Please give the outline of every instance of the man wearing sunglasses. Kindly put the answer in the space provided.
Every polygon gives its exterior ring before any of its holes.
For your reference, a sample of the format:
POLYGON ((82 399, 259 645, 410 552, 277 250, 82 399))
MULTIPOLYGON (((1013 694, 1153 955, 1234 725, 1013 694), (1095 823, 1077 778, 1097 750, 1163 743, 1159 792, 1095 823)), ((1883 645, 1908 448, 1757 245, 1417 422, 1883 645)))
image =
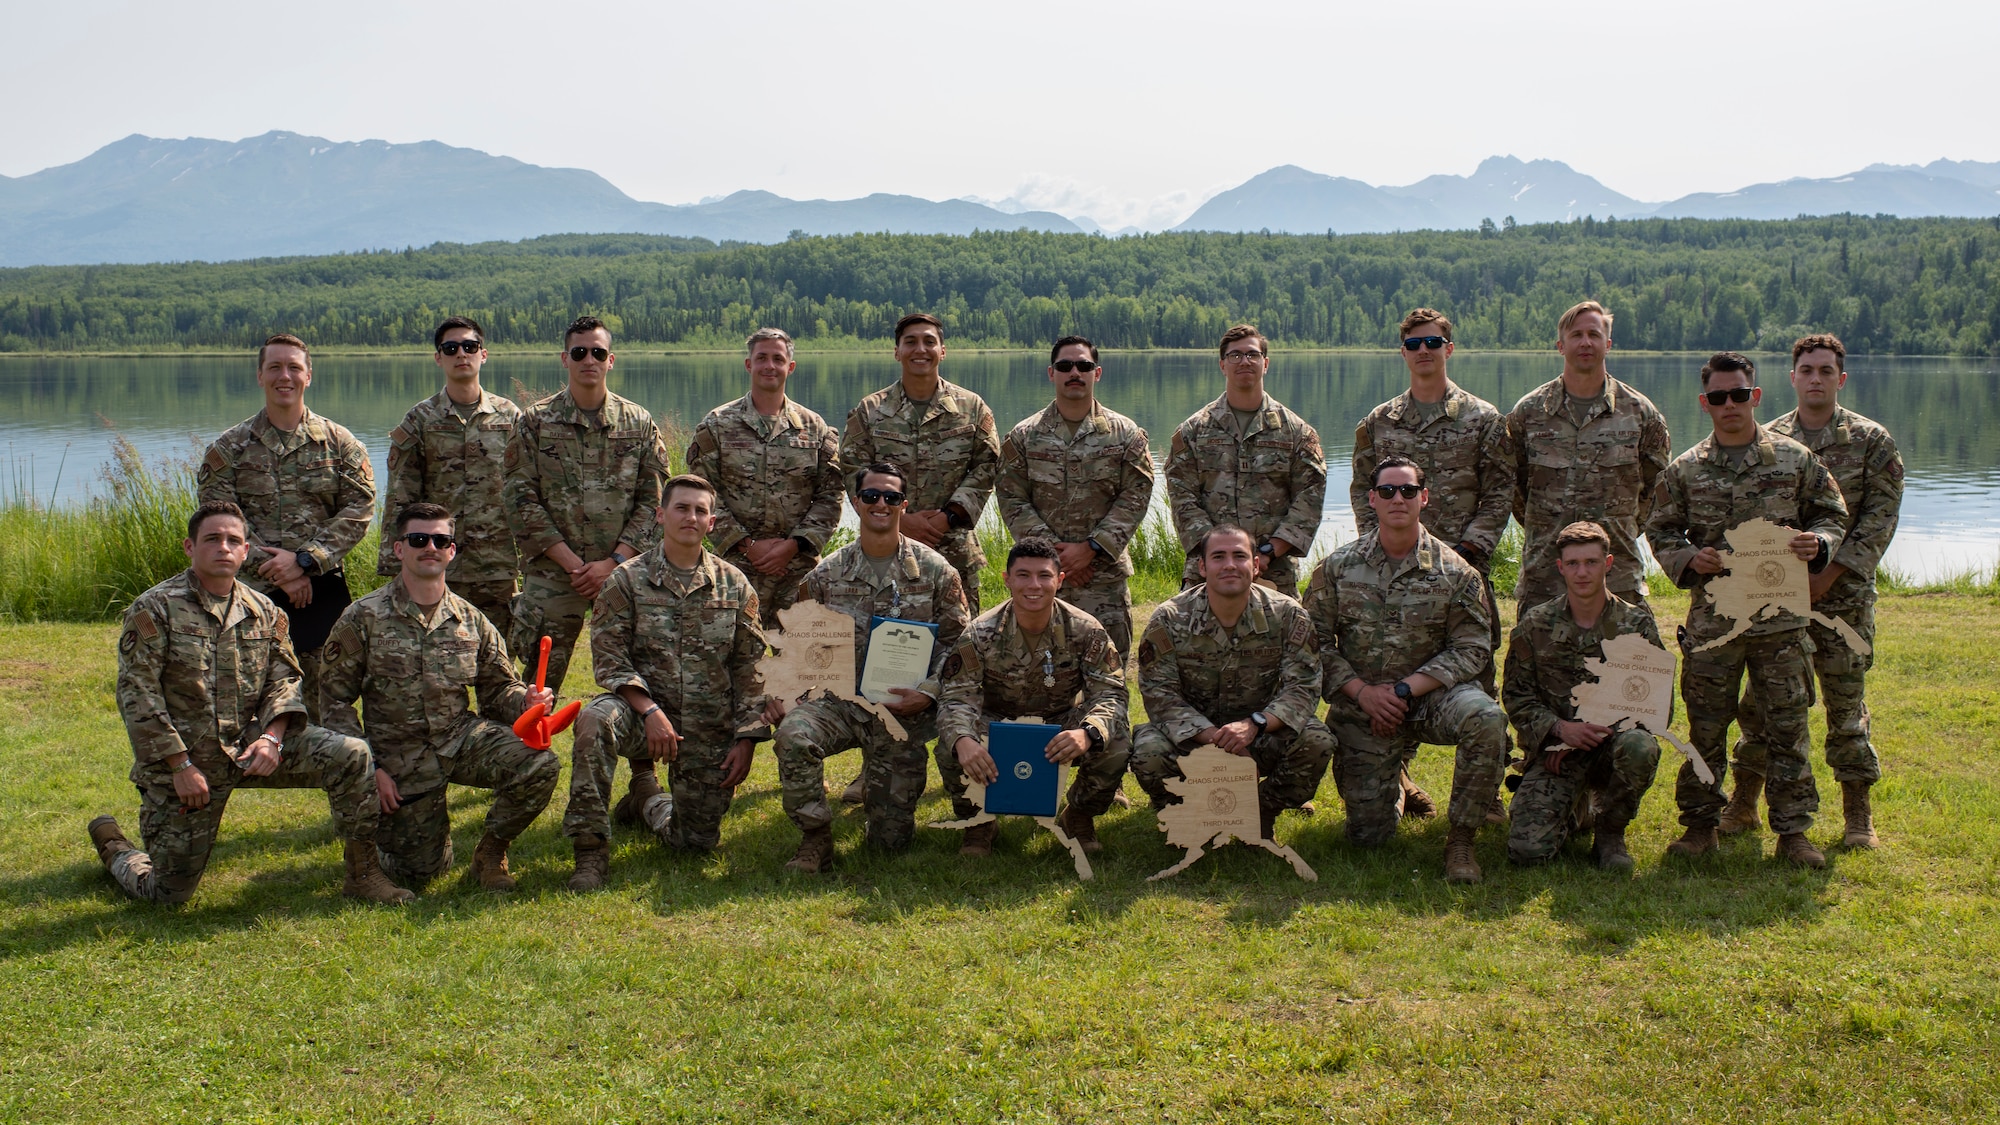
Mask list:
POLYGON ((251 570, 239 577, 247 585, 270 598, 287 614, 292 642, 303 676, 302 689, 309 719, 318 722, 320 651, 329 631, 350 600, 342 564, 374 518, 375 482, 367 448, 349 430, 318 415, 305 406, 305 394, 313 376, 309 351, 299 337, 283 334, 270 337, 258 351, 257 379, 265 399, 259 414, 221 434, 207 449, 197 472, 198 500, 239 504, 249 524, 251 570))
POLYGON ((454 857, 447 803, 448 783, 493 790, 494 797, 466 879, 489 891, 510 892, 516 885, 507 865, 508 848, 546 807, 561 772, 553 753, 528 747, 509 725, 533 704, 551 705, 553 692, 531 690, 519 679, 498 629, 472 604, 449 589, 447 578, 457 547, 452 513, 436 503, 420 501, 398 509, 391 543, 398 565, 397 578, 355 602, 343 613, 327 643, 323 686, 328 728, 368 742, 375 760, 374 787, 381 814, 377 838, 382 869, 396 882, 417 891, 451 868, 454 857), (467 693, 476 690, 480 711, 473 713, 467 693))
MULTIPOLYGON (((434 330, 434 362, 444 375, 446 385, 435 395, 413 406, 389 436, 384 523, 410 504, 429 501, 453 512, 457 551, 446 573, 453 593, 472 603, 493 623, 503 639, 509 635, 519 564, 503 497, 506 449, 522 412, 512 401, 484 390, 479 379, 487 355, 482 327, 469 317, 452 316, 434 330)), ((377 574, 392 576, 400 570, 393 533, 382 535, 377 574)))
POLYGON ((1182 583, 1186 589, 1200 583, 1198 548, 1210 528, 1225 523, 1243 528, 1253 536, 1262 580, 1295 597, 1300 579, 1298 561, 1309 551, 1320 523, 1327 475, 1319 435, 1305 420, 1265 393, 1264 382, 1269 366, 1269 343, 1253 325, 1229 328, 1218 347, 1225 393, 1181 423, 1173 436, 1164 471, 1178 536, 1189 557, 1182 583))
POLYGON ((1675 584, 1694 591, 1680 641, 1684 654, 1681 682, 1691 741, 1717 778, 1714 787, 1701 783, 1687 763, 1678 771, 1675 795, 1685 833, 1668 847, 1668 854, 1693 858, 1714 850, 1724 798, 1721 786, 1727 765, 1727 735, 1746 676, 1761 706, 1763 739, 1768 748, 1765 781, 1772 829, 1779 834, 1778 854, 1803 867, 1824 868, 1826 858, 1806 839, 1819 799, 1809 760, 1808 712, 1812 701, 1812 643, 1805 618, 1783 612, 1745 623, 1746 630, 1715 649, 1698 650, 1731 631, 1731 620, 1718 614, 1706 586, 1725 571, 1726 532, 1755 517, 1797 530, 1788 547, 1815 574, 1822 572, 1840 545, 1848 514, 1839 488, 1822 462, 1806 446, 1757 425, 1754 412, 1761 395, 1754 362, 1735 352, 1712 355, 1701 369, 1700 409, 1711 418, 1712 433, 1675 459, 1660 476, 1646 533, 1656 559, 1675 584))
MULTIPOLYGON (((1839 549, 1810 583, 1815 610, 1848 622, 1872 647, 1874 639, 1875 569, 1896 532, 1903 489, 1903 463, 1892 436, 1882 426, 1839 404, 1838 393, 1847 380, 1844 344, 1833 334, 1814 334, 1795 341, 1790 378, 1799 407, 1769 424, 1769 432, 1799 441, 1822 460, 1838 485, 1850 516, 1839 549)), ((1842 789, 1845 826, 1843 844, 1851 849, 1876 847, 1869 790, 1880 777, 1880 759, 1871 741, 1864 680, 1873 656, 1854 652, 1827 627, 1815 622, 1807 626, 1814 642, 1813 663, 1827 718, 1825 757, 1842 789)), ((1761 708, 1753 680, 1738 713, 1740 737, 1735 752, 1736 790, 1718 828, 1723 835, 1756 828, 1757 806, 1769 757, 1761 708)))
MULTIPOLYGON (((546 685, 559 693, 584 618, 612 571, 651 544, 669 458, 653 418, 643 407, 607 390, 606 379, 615 361, 609 329, 595 316, 580 316, 565 330, 560 358, 569 378, 565 389, 530 406, 522 414, 506 454, 505 500, 508 519, 525 564, 522 592, 517 599, 510 645, 517 659, 535 660, 542 635, 552 638, 546 685)), ((633 784, 640 802, 661 791, 651 773, 635 774, 633 784)))
POLYGON ((792 707, 790 700, 773 700, 767 715, 781 718, 774 736, 785 812, 805 835, 787 869, 804 873, 826 872, 833 861, 832 813, 825 790, 824 758, 859 746, 862 753, 862 785, 869 843, 892 852, 907 848, 914 837, 916 808, 928 775, 926 746, 936 735, 939 674, 971 618, 957 568, 942 555, 900 531, 909 500, 903 471, 893 464, 876 462, 855 471, 848 494, 860 520, 856 540, 823 559, 803 580, 797 600, 812 600, 853 617, 856 625, 854 664, 857 684, 866 659, 871 619, 881 617, 935 623, 938 627, 928 679, 912 687, 890 689, 894 699, 885 704, 905 729, 906 737, 897 739, 875 713, 847 699, 816 698, 792 707))
POLYGON ((1052 347, 1048 376, 1056 391, 1048 408, 1016 425, 1001 444, 1001 465, 996 494, 1003 518, 1016 542, 1039 536, 1057 542, 1063 576, 1062 599, 1098 620, 1107 631, 1121 660, 1128 654, 1132 640, 1128 579, 1133 569, 1127 546, 1147 514, 1152 495, 1154 468, 1145 431, 1129 418, 1101 405, 1093 392, 1102 375, 1097 346, 1083 336, 1066 336, 1052 347))
POLYGON ((1375 464, 1368 478, 1376 528, 1333 550, 1312 573, 1304 599, 1318 638, 1328 723, 1341 747, 1333 770, 1346 811, 1348 840, 1362 847, 1377 847, 1393 837, 1404 810, 1403 777, 1420 743, 1456 747, 1444 868, 1447 883, 1478 883, 1482 878, 1473 845, 1505 766, 1508 722, 1499 704, 1478 685, 1479 674, 1492 662, 1490 608, 1480 573, 1425 527, 1420 516, 1429 499, 1425 471, 1410 458, 1391 454, 1375 464))
POLYGON ((1506 421, 1517 464, 1511 513, 1526 532, 1515 598, 1522 610, 1561 594, 1554 541, 1564 527, 1579 521, 1598 522, 1613 539, 1614 568, 1608 580, 1610 590, 1636 605, 1645 605, 1645 576, 1638 540, 1652 503, 1656 478, 1672 455, 1665 417, 1644 395, 1609 375, 1605 363, 1612 346, 1612 314, 1600 303, 1588 299, 1566 310, 1558 325, 1557 350, 1563 357, 1562 375, 1523 396, 1509 413, 1506 421))

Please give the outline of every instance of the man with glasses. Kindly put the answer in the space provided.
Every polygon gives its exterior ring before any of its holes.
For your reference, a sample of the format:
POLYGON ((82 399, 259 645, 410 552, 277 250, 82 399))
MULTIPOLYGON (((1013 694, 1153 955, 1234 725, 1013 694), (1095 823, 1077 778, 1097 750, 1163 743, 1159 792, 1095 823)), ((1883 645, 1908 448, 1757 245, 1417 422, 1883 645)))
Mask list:
POLYGON ((1254 326, 1245 324, 1228 329, 1219 346, 1220 366, 1225 378, 1225 394, 1181 423, 1173 437, 1164 470, 1178 536, 1189 557, 1183 577, 1184 589, 1200 583, 1198 549, 1211 528, 1225 523, 1242 528, 1254 538, 1261 579, 1291 597, 1298 593, 1299 561, 1310 550, 1320 522, 1326 482, 1324 457, 1317 430, 1265 392, 1264 383, 1269 366, 1269 343, 1254 326))
MULTIPOLYGON (((445 386, 435 395, 413 406, 390 434, 386 485, 385 524, 404 508, 419 502, 436 503, 454 514, 456 553, 446 573, 453 593, 471 603, 493 623, 503 640, 509 635, 519 562, 504 502, 506 449, 522 411, 510 400, 484 390, 479 379, 487 355, 482 328, 471 317, 455 316, 445 319, 434 332, 434 363, 444 372, 445 386)), ((377 574, 393 577, 401 568, 393 534, 382 535, 377 574)))
POLYGON ((1040 413, 1016 424, 1001 444, 997 497, 1003 519, 1017 542, 1038 536, 1057 542, 1063 575, 1062 600, 1097 619, 1109 634, 1120 660, 1128 654, 1132 638, 1128 578, 1134 572, 1127 546, 1147 514, 1152 495, 1154 468, 1145 431, 1129 418, 1103 406, 1094 396, 1102 373, 1096 345, 1082 336, 1065 336, 1052 347, 1048 377, 1055 388, 1055 400, 1040 413))
POLYGON ((1727 734, 1746 675, 1761 707, 1763 740, 1769 749, 1765 772, 1771 826, 1779 835, 1777 854, 1803 867, 1824 868, 1825 857, 1807 838, 1819 800, 1809 761, 1808 713, 1812 698, 1812 643, 1804 618, 1785 612, 1734 625, 1744 631, 1716 648, 1701 649, 1731 631, 1731 620, 1718 614, 1705 587, 1728 566, 1721 554, 1727 532, 1756 517, 1797 530, 1788 547, 1814 574, 1822 573, 1840 545, 1848 514, 1839 488, 1822 462, 1807 447, 1756 424, 1755 408, 1761 397, 1753 362, 1736 352, 1713 354, 1701 369, 1700 409, 1710 417, 1713 432, 1671 462, 1659 479, 1646 532, 1655 557, 1676 586, 1694 590, 1682 637, 1681 691, 1688 715, 1690 740, 1717 779, 1713 787, 1700 782, 1690 765, 1681 765, 1675 795, 1685 833, 1668 847, 1668 854, 1695 858, 1716 849, 1727 759, 1727 734))
POLYGON ((265 400, 259 414, 221 434, 207 449, 196 475, 199 502, 227 502, 239 505, 249 525, 251 571, 239 577, 244 584, 270 598, 288 616, 308 718, 318 721, 320 651, 329 631, 351 599, 341 563, 361 540, 374 516, 375 482, 367 449, 349 430, 314 413, 304 403, 313 376, 309 351, 300 338, 283 334, 270 337, 258 351, 257 379, 265 400))
POLYGON ((1480 573, 1425 527, 1420 516, 1429 499, 1424 469, 1404 455, 1389 455, 1374 465, 1368 479, 1376 528, 1333 550, 1312 573, 1304 601, 1318 639, 1328 723, 1340 745, 1333 771, 1347 815, 1346 837, 1361 847, 1377 847, 1393 837, 1404 809, 1403 777, 1420 743, 1456 747, 1443 872, 1448 883, 1477 883, 1483 877, 1474 853, 1475 837, 1505 766, 1508 722, 1498 703, 1478 686, 1479 673, 1492 662, 1489 606, 1480 573))
MULTIPOLYGON (((1892 436, 1881 425, 1839 404, 1838 393, 1847 380, 1844 344, 1833 334, 1814 334, 1794 342, 1791 379, 1799 407, 1769 424, 1769 432, 1794 439, 1820 457, 1839 487, 1850 516, 1837 553, 1810 582, 1814 609, 1848 623, 1873 648, 1874 634, 1875 571, 1896 530, 1903 490, 1903 463, 1892 436)), ((1814 643, 1813 663, 1827 718, 1825 757, 1843 791, 1844 846, 1869 849, 1876 846, 1869 789, 1880 778, 1880 759, 1871 741, 1864 683, 1873 655, 1854 652, 1827 627, 1816 622, 1807 626, 1814 643)), ((1717 830, 1726 835, 1757 827, 1757 805, 1770 755, 1754 679, 1745 693, 1738 716, 1740 737, 1736 747, 1737 788, 1717 830)))
POLYGON ((1609 375, 1604 364, 1612 343, 1612 314, 1600 303, 1588 299, 1568 309, 1559 321, 1557 347, 1564 360, 1562 375, 1521 397, 1506 420, 1517 463, 1511 511, 1526 533, 1515 597, 1523 610, 1562 593, 1553 541, 1564 527, 1581 520, 1599 523, 1613 539, 1614 568, 1608 580, 1611 591, 1637 605, 1646 605, 1644 566, 1637 539, 1653 500, 1655 481, 1672 454, 1668 430, 1662 414, 1645 396, 1609 375))
POLYGON ((508 848, 547 805, 561 770, 553 753, 528 747, 510 726, 528 707, 553 703, 553 692, 531 690, 519 678, 496 626, 448 585, 449 566, 458 550, 451 512, 436 503, 420 501, 398 509, 391 541, 398 577, 352 604, 342 615, 326 645, 324 700, 330 729, 368 742, 375 759, 374 787, 382 821, 377 837, 382 868, 392 880, 418 890, 450 868, 454 857, 447 803, 448 783, 494 790, 495 796, 466 878, 489 891, 508 892, 517 886, 507 866, 508 848), (480 713, 473 714, 467 693, 476 689, 480 713))
MULTIPOLYGON (((905 728, 905 737, 896 738, 876 714, 850 700, 818 698, 790 707, 778 724, 775 738, 784 810, 805 835, 787 869, 804 873, 826 872, 833 860, 832 813, 825 791, 824 758, 860 747, 868 842, 892 852, 907 848, 914 837, 916 808, 927 779, 926 745, 936 736, 940 672, 971 618, 957 568, 940 554, 900 531, 909 499, 902 469, 879 461, 856 470, 849 495, 860 521, 856 540, 823 559, 804 579, 798 596, 851 616, 855 622, 855 667, 857 682, 865 662, 872 618, 883 617, 933 623, 938 626, 928 678, 912 688, 893 688, 887 707, 905 728)), ((773 701, 773 712, 785 711, 790 700, 773 701)))

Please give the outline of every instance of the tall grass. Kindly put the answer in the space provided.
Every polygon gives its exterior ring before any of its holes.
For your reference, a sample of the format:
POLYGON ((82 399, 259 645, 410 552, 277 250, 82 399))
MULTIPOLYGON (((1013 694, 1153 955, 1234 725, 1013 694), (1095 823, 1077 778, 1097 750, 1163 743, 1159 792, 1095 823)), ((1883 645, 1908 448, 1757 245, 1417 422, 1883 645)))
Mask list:
POLYGON ((40 502, 17 478, 0 501, 0 620, 18 622, 115 620, 136 595, 187 566, 180 546, 185 534, 184 521, 195 505, 193 463, 173 460, 149 467, 132 444, 121 435, 113 435, 114 463, 105 470, 104 491, 77 508, 40 502))
MULTIPOLYGON (((1179 591, 1185 558, 1173 528, 1165 515, 1156 512, 1141 525, 1128 545, 1135 569, 1129 584, 1133 604, 1144 605, 1162 601, 1179 591)), ((989 506, 977 530, 982 550, 989 562, 980 575, 982 605, 990 608, 1009 597, 1004 584, 1004 561, 1015 540, 999 519, 995 508, 989 506)))

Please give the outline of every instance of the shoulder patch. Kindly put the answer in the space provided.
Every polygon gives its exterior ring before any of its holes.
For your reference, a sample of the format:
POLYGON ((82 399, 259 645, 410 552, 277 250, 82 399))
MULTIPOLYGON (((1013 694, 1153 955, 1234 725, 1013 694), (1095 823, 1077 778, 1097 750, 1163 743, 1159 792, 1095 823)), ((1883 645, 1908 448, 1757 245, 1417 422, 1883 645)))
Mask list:
POLYGON ((139 641, 139 634, 135 628, 128 628, 123 633, 120 639, 118 647, 121 654, 129 654, 136 648, 139 641))
POLYGON ((1176 430, 1170 442, 1170 456, 1179 456, 1186 453, 1188 444, 1183 432, 1176 430))
POLYGON ((158 634, 158 625, 150 612, 143 611, 133 615, 132 622, 132 631, 140 637, 150 639, 158 634))
POLYGON ((389 437, 392 444, 397 445, 406 444, 412 436, 403 425, 399 425, 390 431, 389 437))
POLYGON ((1372 448, 1372 432, 1365 420, 1356 426, 1353 445, 1357 455, 1367 448, 1372 448))
POLYGON ((1287 637, 1287 643, 1290 647, 1297 648, 1312 647, 1314 640, 1314 631, 1310 621, 1304 615, 1298 615, 1295 620, 1294 624, 1287 637))
POLYGON ((1109 649, 1108 639, 1103 633, 1092 637, 1086 651, 1085 660, 1087 664, 1101 664, 1106 662, 1106 656, 1109 649))
POLYGON ((337 639, 330 639, 325 646, 324 663, 329 664, 337 664, 342 658, 344 650, 342 642, 337 639))
POLYGON ((227 467, 227 459, 219 449, 212 445, 208 450, 203 461, 203 468, 212 471, 219 471, 227 467))
POLYGON ((940 679, 949 680, 956 678, 963 670, 965 662, 959 652, 954 652, 945 662, 941 668, 940 679))
POLYGON ((620 613, 629 606, 630 600, 622 584, 608 582, 598 597, 593 613, 600 611, 608 613, 620 613))

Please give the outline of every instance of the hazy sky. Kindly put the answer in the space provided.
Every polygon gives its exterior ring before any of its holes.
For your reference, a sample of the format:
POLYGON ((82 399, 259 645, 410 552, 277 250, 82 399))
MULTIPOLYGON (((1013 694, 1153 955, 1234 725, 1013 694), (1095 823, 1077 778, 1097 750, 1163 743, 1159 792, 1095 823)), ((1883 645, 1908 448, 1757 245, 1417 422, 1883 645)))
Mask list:
POLYGON ((1171 223, 1207 196, 1280 163, 1391 185, 1439 172, 1468 173, 1486 155, 1558 158, 1629 195, 1653 201, 1791 176, 1834 176, 1876 161, 2000 160, 2000 106, 1989 61, 2000 13, 1992 3, 1910 4, 1744 0, 1602 5, 1442 0, 1419 7, 1378 2, 908 3, 425 3, 192 0, 186 3, 0 0, 10 42, 0 88, 0 174, 18 175, 75 160, 128 133, 234 139, 279 128, 338 140, 443 141, 540 164, 591 168, 639 199, 678 203, 753 187, 795 197, 847 198, 876 191, 1025 200, 1118 225, 1171 223))

